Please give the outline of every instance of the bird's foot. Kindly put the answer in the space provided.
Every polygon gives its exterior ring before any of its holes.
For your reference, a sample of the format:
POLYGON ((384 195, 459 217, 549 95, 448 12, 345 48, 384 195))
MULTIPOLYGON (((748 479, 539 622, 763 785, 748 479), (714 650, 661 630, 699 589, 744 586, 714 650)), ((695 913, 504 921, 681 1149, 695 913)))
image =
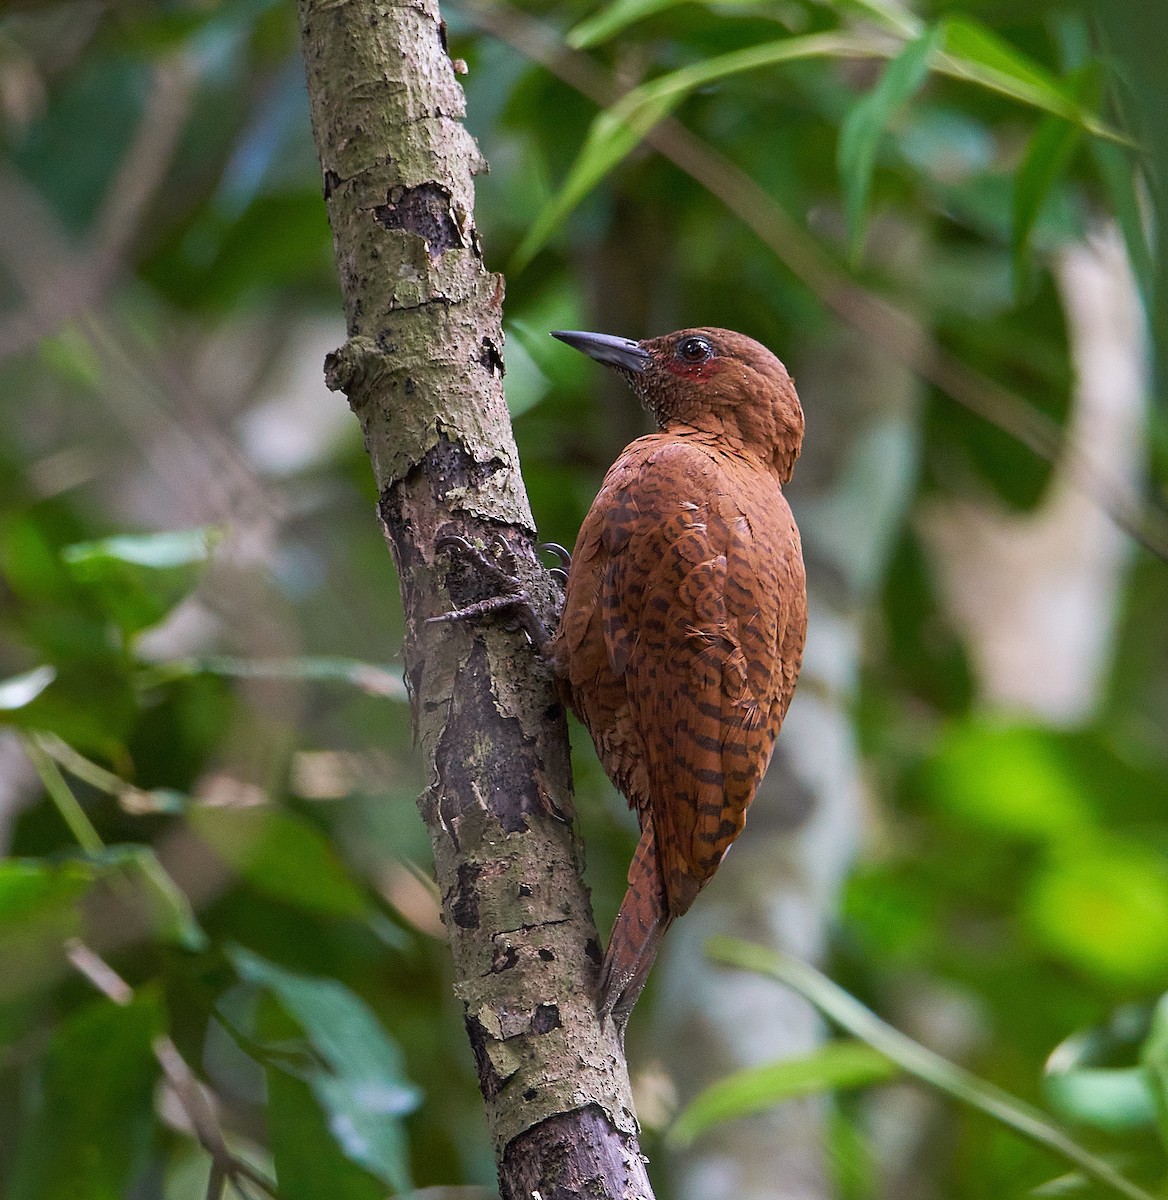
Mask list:
POLYGON ((571 565, 572 555, 566 548, 555 542, 539 543, 536 547, 537 553, 554 553, 559 560, 561 566, 549 569, 549 574, 560 584, 561 588, 566 587, 568 575, 571 565))
POLYGON ((462 536, 448 533, 440 535, 436 542, 436 549, 457 553, 458 557, 471 565, 498 590, 497 594, 427 619, 427 624, 447 623, 465 620, 475 620, 493 613, 505 612, 513 616, 539 652, 543 655, 549 640, 548 632, 531 598, 519 577, 513 554, 504 540, 497 535, 491 539, 492 558, 462 536))

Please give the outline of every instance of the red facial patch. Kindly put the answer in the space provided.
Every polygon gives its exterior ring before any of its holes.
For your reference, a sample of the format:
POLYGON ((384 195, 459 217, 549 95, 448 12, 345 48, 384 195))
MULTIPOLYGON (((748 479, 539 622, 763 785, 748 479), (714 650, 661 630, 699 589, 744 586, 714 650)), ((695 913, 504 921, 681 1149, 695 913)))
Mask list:
POLYGON ((710 378, 717 374, 724 368, 725 360, 718 355, 712 357, 696 363, 688 363, 675 356, 671 356, 664 365, 666 370, 672 374, 681 378, 698 381, 710 378))

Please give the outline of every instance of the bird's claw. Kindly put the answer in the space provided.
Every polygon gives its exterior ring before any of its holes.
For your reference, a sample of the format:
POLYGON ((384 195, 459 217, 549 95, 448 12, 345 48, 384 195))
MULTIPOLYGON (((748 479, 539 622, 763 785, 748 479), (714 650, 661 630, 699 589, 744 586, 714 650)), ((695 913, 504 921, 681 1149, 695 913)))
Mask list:
POLYGON ((514 555, 508 543, 501 535, 496 533, 491 537, 489 545, 502 571, 514 581, 518 580, 519 571, 514 555))
POLYGON ((542 653, 548 641, 548 635, 520 578, 513 552, 501 535, 496 534, 491 537, 489 545, 495 556, 494 560, 460 534, 442 533, 435 540, 435 550, 455 551, 459 556, 468 561, 485 577, 498 588, 498 594, 428 618, 426 624, 448 623, 479 618, 497 612, 510 612, 515 616, 535 647, 542 653))
POLYGON ((495 554, 494 560, 460 534, 442 533, 435 541, 436 550, 457 551, 458 555, 471 563, 480 572, 491 580, 506 595, 514 597, 523 593, 513 553, 501 535, 493 535, 488 544, 495 554))
POLYGON ((435 542, 435 550, 443 550, 457 548, 464 551, 469 551, 473 549, 470 542, 460 535, 449 532, 445 532, 438 535, 435 542))
POLYGON ((572 557, 571 553, 563 546, 554 542, 547 542, 536 545, 537 553, 553 553, 560 559, 560 568, 554 568, 552 572, 561 571, 565 574, 570 569, 572 557))
POLYGON ((557 583, 562 590, 566 589, 572 556, 566 548, 556 542, 547 542, 536 545, 536 553, 552 553, 558 558, 560 563, 558 567, 549 568, 548 573, 557 583))

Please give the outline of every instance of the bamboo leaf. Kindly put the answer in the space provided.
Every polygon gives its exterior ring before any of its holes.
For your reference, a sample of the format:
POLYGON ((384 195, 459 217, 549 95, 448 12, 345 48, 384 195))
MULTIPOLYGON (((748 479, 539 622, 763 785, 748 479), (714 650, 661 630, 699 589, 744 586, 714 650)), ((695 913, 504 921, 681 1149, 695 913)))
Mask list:
POLYGON ((981 24, 968 17, 954 16, 945 22, 944 53, 937 65, 938 71, 969 81, 1021 103, 1074 122, 1092 134, 1128 145, 1130 141, 1080 104, 1070 86, 981 24))
MULTIPOLYGON (((570 47, 577 49, 585 49, 605 42, 636 22, 687 2, 687 0, 614 0, 614 2, 580 22, 569 31, 565 39, 570 47)), ((705 7, 715 8, 725 6, 740 9, 750 6, 763 4, 768 0, 705 0, 705 7)))
POLYGON ((1042 67, 976 20, 966 16, 954 16, 946 25, 945 50, 958 56, 970 66, 992 73, 1003 80, 1010 80, 1015 88, 1028 89, 1036 93, 1045 93, 1057 103, 1065 99, 1052 75, 1042 67))
POLYGON ((1110 141, 1092 139, 1091 151, 1101 178, 1112 203, 1129 258, 1146 310, 1152 312, 1154 300, 1153 284, 1155 269, 1138 191, 1138 169, 1129 152, 1110 141))
POLYGON ((838 145, 837 164, 843 189, 850 244, 853 257, 858 256, 862 242, 863 215, 867 205, 878 146, 884 132, 899 110, 920 89, 927 77, 935 50, 944 34, 943 25, 937 24, 909 43, 886 67, 876 85, 851 109, 842 126, 838 145))
MULTIPOLYGON (((826 32, 779 39, 696 62, 635 88, 610 108, 596 116, 564 184, 539 213, 512 260, 508 270, 518 273, 547 243, 582 199, 639 144, 649 131, 695 90, 744 72, 812 58, 897 58, 905 43, 883 35, 865 36, 844 32, 826 32)), ((1076 122, 1091 133, 1128 145, 1128 141, 1093 114, 1083 109, 1049 72, 976 23, 963 18, 948 18, 944 23, 943 53, 935 49, 932 69, 1006 95, 1018 102, 1076 122)))
POLYGON ((849 1040, 828 1043, 809 1055, 737 1071, 720 1080, 699 1094, 678 1117, 668 1133, 669 1141, 685 1146, 712 1126, 769 1108, 784 1101, 824 1091, 860 1087, 888 1080, 898 1074, 898 1068, 888 1057, 862 1042, 849 1040))
POLYGON ((732 52, 688 66, 633 89, 611 108, 598 113, 563 186, 538 215, 511 262, 510 271, 521 270, 549 240, 584 197, 638 145, 645 135, 696 89, 740 72, 792 61, 820 57, 865 57, 875 52, 869 40, 846 34, 826 33, 783 39, 732 52))
MULTIPOLYGON (((1059 180, 1064 175, 1082 136, 1082 128, 1062 118, 1050 116, 1040 123, 1021 166, 1015 178, 1012 229, 1012 254, 1015 290, 1021 294, 1028 278, 1027 261, 1032 233, 1046 199, 1059 180)), ((1096 94, 1098 77, 1094 69, 1089 67, 1076 73, 1076 95, 1096 94)))

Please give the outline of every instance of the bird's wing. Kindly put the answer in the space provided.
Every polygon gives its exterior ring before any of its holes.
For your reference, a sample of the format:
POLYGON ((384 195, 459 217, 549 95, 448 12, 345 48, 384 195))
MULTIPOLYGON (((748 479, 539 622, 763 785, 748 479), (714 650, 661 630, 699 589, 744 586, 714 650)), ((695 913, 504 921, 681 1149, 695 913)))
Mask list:
POLYGON ((754 472, 746 484, 727 476, 727 466, 689 447, 667 447, 647 462, 621 504, 613 506, 605 525, 611 543, 598 598, 611 669, 623 677, 630 710, 646 747, 649 800, 672 916, 685 912, 745 823, 745 813, 767 764, 778 727, 775 712, 784 681, 780 651, 786 589, 775 585, 781 575, 782 547, 773 543, 776 503, 787 511, 777 487, 754 472), (767 530, 767 536, 755 540, 753 529, 767 530))

